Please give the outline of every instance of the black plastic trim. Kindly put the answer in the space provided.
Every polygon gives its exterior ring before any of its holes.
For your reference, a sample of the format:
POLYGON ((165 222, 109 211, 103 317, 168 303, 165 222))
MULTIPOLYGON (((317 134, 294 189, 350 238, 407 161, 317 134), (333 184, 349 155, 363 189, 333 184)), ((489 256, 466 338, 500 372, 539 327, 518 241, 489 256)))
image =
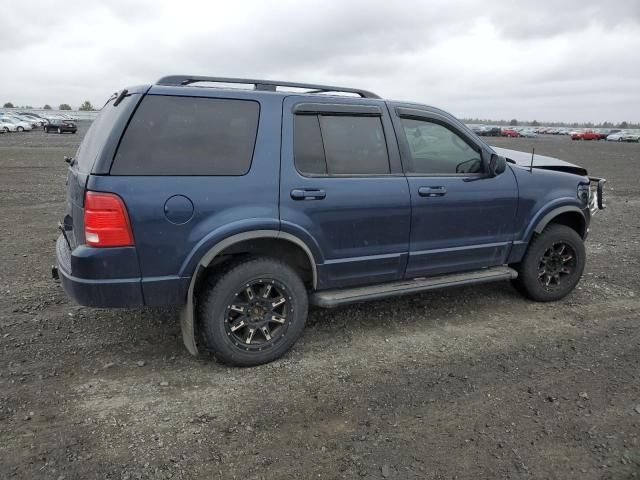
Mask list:
POLYGON ((311 115, 315 114, 336 115, 370 116, 378 117, 382 115, 382 110, 379 106, 367 105, 341 104, 315 103, 299 103, 294 106, 292 110, 294 114, 307 114, 311 115))
POLYGON ((255 79, 238 78, 228 77, 218 77, 187 75, 171 75, 163 77, 156 82, 157 85, 176 86, 185 86, 193 83, 204 82, 212 83, 253 84, 255 90, 264 91, 276 91, 277 87, 284 87, 306 89, 311 91, 303 93, 352 93, 358 95, 363 98, 381 98, 376 94, 367 90, 342 87, 314 84, 255 79))
POLYGON ((418 279, 345 289, 320 291, 316 292, 309 297, 310 304, 325 308, 330 308, 346 304, 386 298, 456 286, 470 285, 517 278, 517 272, 509 267, 502 266, 468 272, 418 279))

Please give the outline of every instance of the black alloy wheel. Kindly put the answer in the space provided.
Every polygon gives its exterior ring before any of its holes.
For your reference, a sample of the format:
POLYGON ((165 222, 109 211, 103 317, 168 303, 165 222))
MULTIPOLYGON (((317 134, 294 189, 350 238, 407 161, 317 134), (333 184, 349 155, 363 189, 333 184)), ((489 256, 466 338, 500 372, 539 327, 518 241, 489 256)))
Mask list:
POLYGON ((580 280, 586 263, 586 254, 583 239, 576 231, 566 225, 558 224, 551 224, 533 238, 522 261, 516 265, 512 265, 518 270, 518 276, 514 283, 517 289, 530 299, 541 302, 556 301, 568 295, 576 286, 580 280))
POLYGON ((576 254, 572 246, 565 242, 556 242, 546 249, 539 262, 538 279, 545 290, 551 291, 560 288, 564 280, 571 277, 576 267, 576 254))
POLYGON ((286 287, 281 283, 273 279, 258 279, 246 284, 238 291, 234 295, 233 301, 227 305, 225 312, 225 330, 236 346, 248 350, 260 350, 270 347, 281 340, 286 331, 288 319, 291 315, 291 308, 290 295, 286 287))
POLYGON ((290 265, 276 258, 243 256, 229 262, 211 271, 197 295, 198 323, 202 341, 206 350, 210 351, 221 362, 239 366, 254 366, 272 361, 280 357, 292 347, 303 332, 308 310, 307 290, 299 272, 290 265))

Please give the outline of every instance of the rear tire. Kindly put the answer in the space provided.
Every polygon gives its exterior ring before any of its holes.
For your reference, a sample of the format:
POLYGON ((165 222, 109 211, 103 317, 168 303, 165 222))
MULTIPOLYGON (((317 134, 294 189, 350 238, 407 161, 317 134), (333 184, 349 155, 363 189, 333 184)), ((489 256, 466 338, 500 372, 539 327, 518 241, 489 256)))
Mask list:
POLYGON ((18 126, 17 129, 18 132, 23 132, 24 130, 25 129, 21 126, 18 126))
POLYGON ((576 231, 564 225, 556 224, 551 224, 539 235, 532 240, 524 257, 518 268, 518 277, 515 282, 518 290, 530 299, 541 302, 546 302, 560 300, 570 293, 578 283, 582 275, 586 261, 586 254, 583 240, 576 231))
POLYGON ((206 347, 223 363, 246 367, 268 363, 280 357, 290 349, 301 335, 305 325, 308 309, 307 291, 299 275, 288 265, 277 259, 265 257, 250 257, 232 263, 209 277, 198 299, 198 320, 206 347))

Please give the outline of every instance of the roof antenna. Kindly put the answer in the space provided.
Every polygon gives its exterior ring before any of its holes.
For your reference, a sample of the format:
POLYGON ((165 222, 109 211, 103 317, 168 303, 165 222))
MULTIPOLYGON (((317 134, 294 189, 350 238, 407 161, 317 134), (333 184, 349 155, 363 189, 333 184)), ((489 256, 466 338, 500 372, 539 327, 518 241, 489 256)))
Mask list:
POLYGON ((531 163, 530 166, 530 173, 532 173, 534 160, 535 148, 534 146, 532 149, 531 163))

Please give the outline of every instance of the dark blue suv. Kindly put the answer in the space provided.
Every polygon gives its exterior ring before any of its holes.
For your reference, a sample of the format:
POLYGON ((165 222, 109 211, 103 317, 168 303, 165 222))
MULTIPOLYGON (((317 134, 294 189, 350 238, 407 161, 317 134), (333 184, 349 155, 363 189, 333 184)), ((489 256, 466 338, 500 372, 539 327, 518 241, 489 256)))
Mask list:
POLYGON ((571 292, 580 279, 585 263, 584 241, 592 213, 602 208, 603 180, 589 177, 583 168, 555 159, 493 148, 448 113, 425 105, 387 101, 368 91, 317 85, 217 77, 169 76, 154 85, 129 88, 113 95, 95 120, 69 166, 66 215, 60 225, 55 273, 68 294, 81 305, 105 307, 180 306, 184 343, 190 352, 209 351, 226 363, 252 366, 273 360, 289 350, 303 331, 309 304, 326 307, 446 287, 509 279, 527 296, 538 301, 558 300, 571 292), (229 88, 239 83, 252 88, 229 88))

